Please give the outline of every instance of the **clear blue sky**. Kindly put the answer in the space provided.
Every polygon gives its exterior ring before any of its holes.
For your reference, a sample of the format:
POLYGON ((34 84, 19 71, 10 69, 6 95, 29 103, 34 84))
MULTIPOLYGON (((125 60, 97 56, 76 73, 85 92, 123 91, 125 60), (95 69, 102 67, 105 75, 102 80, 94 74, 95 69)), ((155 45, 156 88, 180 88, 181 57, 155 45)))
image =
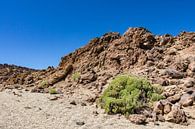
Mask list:
POLYGON ((6 63, 20 65, 33 68, 47 68, 48 65, 57 66, 62 56, 86 44, 91 39, 110 31, 116 31, 122 33, 129 27, 137 27, 142 26, 147 28, 155 34, 162 34, 169 33, 175 35, 182 31, 195 31, 195 0, 0 0, 0 63, 6 63))

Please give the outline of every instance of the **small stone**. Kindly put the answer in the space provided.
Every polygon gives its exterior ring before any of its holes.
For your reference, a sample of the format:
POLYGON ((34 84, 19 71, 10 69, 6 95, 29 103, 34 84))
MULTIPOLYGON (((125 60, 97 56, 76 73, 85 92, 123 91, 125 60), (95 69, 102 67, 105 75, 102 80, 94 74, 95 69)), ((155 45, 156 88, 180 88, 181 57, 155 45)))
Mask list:
POLYGON ((158 78, 155 82, 156 84, 160 84, 162 86, 168 86, 169 85, 169 81, 165 79, 161 78, 158 78))
POLYGON ((85 103, 81 103, 81 106, 87 106, 87 104, 85 103))
POLYGON ((179 102, 182 106, 187 107, 188 106, 192 106, 193 104, 193 100, 194 102, 193 96, 192 96, 188 94, 185 94, 181 96, 181 100, 179 102))
POLYGON ((72 105, 77 105, 75 101, 74 100, 69 103, 72 105))
POLYGON ((168 53, 170 55, 176 55, 177 51, 177 49, 173 48, 169 50, 168 53))
POLYGON ((171 110, 172 105, 169 101, 165 100, 162 100, 162 104, 164 105, 164 109, 163 112, 164 114, 168 114, 171 110))
POLYGON ((171 78, 176 79, 180 79, 184 77, 184 74, 183 73, 178 71, 174 69, 169 69, 171 68, 164 70, 165 71, 161 74, 166 75, 171 78))
POLYGON ((48 99, 52 101, 58 100, 60 97, 58 96, 49 96, 48 99))
POLYGON ((90 71, 92 72, 89 72, 85 74, 81 75, 80 82, 80 83, 85 84, 87 84, 96 80, 97 78, 97 76, 95 72, 94 71, 90 71))
POLYGON ((170 125, 167 127, 172 128, 174 127, 170 125))
POLYGON ((191 94, 195 93, 195 89, 193 88, 187 88, 184 90, 187 94, 191 94))
POLYGON ((157 116, 158 121, 163 122, 165 122, 165 119, 162 114, 161 114, 157 116))
POLYGON ((21 97, 22 95, 14 91, 13 90, 13 94, 16 96, 21 97))
POLYGON ((184 82, 184 86, 187 88, 193 87, 195 84, 195 80, 193 78, 189 78, 184 82))
POLYGON ((77 121, 79 122, 76 122, 77 125, 82 126, 86 123, 82 121, 77 121))
POLYGON ((157 126, 161 125, 156 121, 154 121, 154 125, 157 126))
POLYGON ((193 72, 195 72, 195 62, 193 62, 189 64, 189 69, 193 72))
POLYGON ((178 85, 182 83, 180 80, 176 79, 171 79, 169 82, 170 85, 178 85))
POLYGON ((165 105, 164 108, 164 113, 167 114, 171 111, 171 105, 169 104, 167 105, 165 105))
POLYGON ((154 65, 154 62, 152 61, 147 61, 147 65, 146 63, 147 67, 150 67, 154 65))
POLYGON ((164 108, 162 103, 163 102, 159 101, 154 105, 154 110, 153 108, 154 113, 158 115, 158 114, 162 114, 163 112, 163 108, 164 108))
POLYGON ((187 122, 187 117, 185 113, 180 107, 180 106, 175 104, 175 105, 172 106, 172 108, 171 112, 166 115, 165 118, 166 121, 179 124, 182 124, 187 122))
POLYGON ((128 117, 128 118, 132 123, 139 124, 146 124, 146 122, 147 118, 143 115, 137 114, 133 114, 128 117))
POLYGON ((179 101, 181 97, 181 95, 180 94, 176 94, 173 96, 171 96, 166 99, 172 103, 175 103, 179 101))
POLYGON ((93 111, 93 113, 96 117, 99 113, 97 111, 93 111))
POLYGON ((32 107, 26 106, 28 107, 23 107, 26 109, 32 109, 32 107))

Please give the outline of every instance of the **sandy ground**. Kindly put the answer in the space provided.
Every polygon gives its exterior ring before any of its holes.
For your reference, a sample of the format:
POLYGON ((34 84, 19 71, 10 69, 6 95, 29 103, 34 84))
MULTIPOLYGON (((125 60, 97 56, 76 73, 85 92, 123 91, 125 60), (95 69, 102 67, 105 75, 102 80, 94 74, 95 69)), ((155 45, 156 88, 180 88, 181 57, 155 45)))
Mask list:
POLYGON ((24 91, 19 91, 7 90, 0 93, 0 129, 134 129, 132 128, 141 129, 195 129, 195 122, 191 120, 191 124, 188 126, 183 126, 175 124, 169 123, 159 123, 159 125, 155 125, 151 123, 147 125, 136 125, 131 123, 122 116, 116 115, 112 116, 104 114, 103 110, 95 108, 95 105, 90 105, 84 106, 80 104, 74 105, 70 104, 71 100, 65 96, 57 100, 50 100, 56 97, 54 95, 33 93, 29 93, 24 91))

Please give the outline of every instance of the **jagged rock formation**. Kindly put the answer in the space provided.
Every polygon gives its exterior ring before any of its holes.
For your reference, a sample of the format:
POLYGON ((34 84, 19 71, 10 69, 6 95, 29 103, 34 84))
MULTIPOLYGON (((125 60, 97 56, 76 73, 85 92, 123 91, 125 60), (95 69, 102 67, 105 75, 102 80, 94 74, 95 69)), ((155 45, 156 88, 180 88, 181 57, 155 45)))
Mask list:
MULTIPOLYGON (((0 80, 1 84, 20 84, 22 85, 25 80, 29 74, 30 74, 37 71, 37 70, 27 68, 23 67, 21 67, 13 65, 4 64, 0 64, 0 80)), ((29 81, 28 79, 25 81, 29 81)), ((31 83, 30 81, 29 83, 31 83)))
POLYGON ((10 71, 9 67, 6 65, 0 66, 0 79, 1 89, 10 88, 14 88, 12 84, 20 84, 18 87, 33 91, 34 92, 48 92, 50 87, 56 88, 58 91, 79 99, 90 102, 94 102, 111 79, 117 75, 125 73, 142 76, 148 78, 153 83, 162 85, 165 89, 163 94, 166 96, 166 100, 157 104, 154 115, 157 120, 162 120, 162 116, 166 120, 171 122, 182 123, 186 122, 186 118, 185 114, 180 107, 185 107, 193 104, 195 97, 195 33, 191 32, 183 32, 175 37, 167 34, 162 36, 156 36, 144 28, 130 28, 122 35, 115 32, 107 33, 101 37, 93 39, 85 46, 68 55, 63 57, 58 67, 54 68, 50 67, 46 70, 42 70, 40 71, 17 67, 10 71), (178 116, 174 116, 176 112, 178 116))

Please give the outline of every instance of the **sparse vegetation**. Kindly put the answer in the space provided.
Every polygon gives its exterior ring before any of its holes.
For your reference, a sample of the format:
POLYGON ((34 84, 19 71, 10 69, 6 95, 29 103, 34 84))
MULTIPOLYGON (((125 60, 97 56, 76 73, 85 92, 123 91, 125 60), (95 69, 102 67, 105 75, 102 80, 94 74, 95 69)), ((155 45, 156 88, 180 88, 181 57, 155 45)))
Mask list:
POLYGON ((57 94, 58 93, 56 89, 55 88, 51 88, 50 90, 49 88, 49 93, 52 94, 57 94))
POLYGON ((76 72, 72 74, 72 80, 74 81, 78 81, 80 77, 80 73, 78 72, 76 72))
POLYGON ((163 93, 162 92, 162 89, 157 85, 154 86, 152 85, 145 79, 134 76, 124 75, 119 75, 121 76, 117 76, 110 84, 109 87, 105 90, 103 94, 98 101, 100 106, 105 109, 106 112, 110 114, 114 114, 119 113, 127 115, 130 114, 135 113, 136 110, 146 106, 148 106, 155 101, 157 101, 163 98, 163 96, 159 94, 163 93))
POLYGON ((39 85, 39 89, 40 88, 44 89, 48 87, 49 85, 48 81, 44 81, 46 80, 42 81, 39 85))

